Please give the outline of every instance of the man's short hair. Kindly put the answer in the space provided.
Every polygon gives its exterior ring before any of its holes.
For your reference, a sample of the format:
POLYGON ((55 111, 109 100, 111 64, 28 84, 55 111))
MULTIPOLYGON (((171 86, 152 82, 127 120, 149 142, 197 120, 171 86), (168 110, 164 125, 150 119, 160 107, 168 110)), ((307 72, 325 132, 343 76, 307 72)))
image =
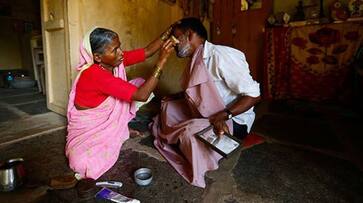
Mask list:
POLYGON ((198 34, 198 36, 204 39, 205 40, 209 39, 208 38, 207 30, 199 19, 194 17, 187 17, 189 18, 184 18, 175 23, 173 27, 175 28, 173 29, 179 29, 183 31, 184 32, 190 29, 198 34))

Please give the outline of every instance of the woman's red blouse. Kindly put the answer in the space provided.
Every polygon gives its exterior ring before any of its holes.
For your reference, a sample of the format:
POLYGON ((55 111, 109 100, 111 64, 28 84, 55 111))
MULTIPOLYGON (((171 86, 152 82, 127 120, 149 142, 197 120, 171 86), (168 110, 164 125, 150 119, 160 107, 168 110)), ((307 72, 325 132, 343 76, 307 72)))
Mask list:
MULTIPOLYGON (((82 73, 76 86, 75 103, 79 106, 92 108, 96 107, 106 100, 108 96, 112 96, 123 101, 132 102, 132 96, 137 89, 137 87, 127 81, 121 79, 114 76, 111 72, 104 69, 97 64, 94 64, 82 73)), ((137 49, 132 51, 124 51, 124 61, 123 59, 124 66, 127 66, 142 62, 145 60, 145 49, 137 49)))

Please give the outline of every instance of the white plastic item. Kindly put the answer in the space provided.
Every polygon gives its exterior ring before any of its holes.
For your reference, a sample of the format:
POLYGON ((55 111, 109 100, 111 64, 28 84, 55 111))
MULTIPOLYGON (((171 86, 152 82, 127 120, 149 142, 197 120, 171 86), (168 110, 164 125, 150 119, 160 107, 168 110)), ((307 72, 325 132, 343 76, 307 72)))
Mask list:
POLYGON ((122 182, 114 181, 99 181, 101 182, 96 182, 96 186, 102 187, 117 188, 121 188, 123 186, 122 182))
POLYGON ((155 96, 152 92, 146 102, 137 102, 139 101, 135 102, 136 111, 137 111, 144 105, 150 102, 155 96))

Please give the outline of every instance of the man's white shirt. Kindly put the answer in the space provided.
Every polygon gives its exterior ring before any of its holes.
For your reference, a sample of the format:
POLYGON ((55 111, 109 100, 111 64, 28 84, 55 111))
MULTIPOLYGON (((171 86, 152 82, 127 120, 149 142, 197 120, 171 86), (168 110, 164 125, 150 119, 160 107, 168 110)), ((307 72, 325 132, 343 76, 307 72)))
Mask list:
MULTIPOLYGON (((249 67, 244 54, 238 50, 227 46, 215 45, 205 40, 203 56, 203 59, 210 73, 220 95, 226 106, 229 106, 238 96, 243 95, 254 97, 260 96, 260 84, 254 81, 250 73, 249 67)), ((232 118, 236 123, 243 125, 247 125, 248 131, 249 133, 255 118, 255 114, 252 107, 247 111, 232 118)))

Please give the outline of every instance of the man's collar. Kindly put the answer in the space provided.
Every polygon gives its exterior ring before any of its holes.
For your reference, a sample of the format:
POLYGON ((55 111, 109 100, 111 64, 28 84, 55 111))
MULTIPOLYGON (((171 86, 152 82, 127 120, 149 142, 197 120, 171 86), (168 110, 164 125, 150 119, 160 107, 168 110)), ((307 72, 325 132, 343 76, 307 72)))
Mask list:
POLYGON ((204 46, 203 55, 203 59, 211 57, 213 49, 213 47, 214 45, 206 40, 205 39, 204 46))

